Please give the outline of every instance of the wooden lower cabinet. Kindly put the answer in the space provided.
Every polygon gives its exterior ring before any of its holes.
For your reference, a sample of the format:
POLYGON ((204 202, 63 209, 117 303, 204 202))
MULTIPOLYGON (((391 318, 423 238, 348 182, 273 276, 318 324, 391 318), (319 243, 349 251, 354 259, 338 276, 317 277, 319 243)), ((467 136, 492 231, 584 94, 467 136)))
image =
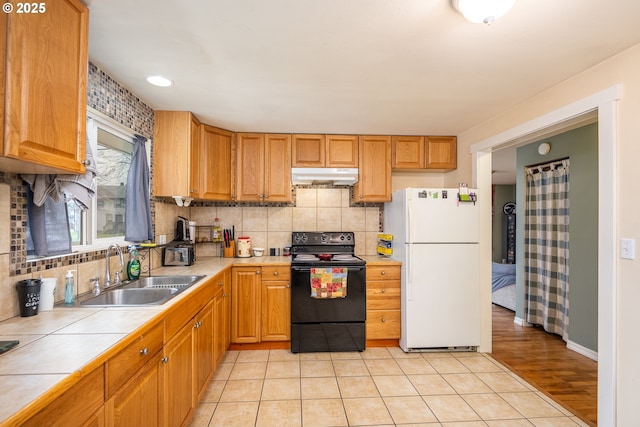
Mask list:
POLYGON ((233 267, 232 271, 231 326, 231 342, 236 343, 256 343, 261 341, 261 290, 262 284, 260 266, 254 266, 252 267, 233 267))
POLYGON ((108 427, 132 427, 161 426, 161 412, 160 408, 161 398, 161 366, 162 352, 160 351, 153 356, 149 362, 106 402, 105 409, 108 427))
POLYGON ((35 427, 48 426, 71 426, 102 425, 101 414, 104 414, 104 366, 102 365, 88 374, 76 384, 23 423, 22 426, 31 426, 35 427))
POLYGON ((230 319, 231 309, 231 270, 228 269, 216 276, 213 282, 216 289, 213 301, 214 323, 214 369, 221 363, 225 353, 229 346, 231 341, 230 334, 231 323, 230 319))
POLYGON ((290 276, 290 267, 268 267, 266 266, 262 268, 261 312, 261 341, 286 341, 290 340, 290 293, 291 289, 290 276))
POLYGON ((213 300, 197 314, 192 322, 192 335, 194 372, 193 385, 194 383, 193 398, 193 404, 194 408, 197 406, 213 374, 215 358, 214 349, 214 302, 213 300))
POLYGON ((400 273, 400 266, 367 266, 367 310, 366 331, 367 339, 400 339, 401 313, 401 305, 400 294, 401 290, 400 273))
POLYGON ((163 392, 162 425, 169 427, 181 426, 191 412, 193 405, 193 383, 192 326, 189 322, 165 344, 163 356, 163 392))

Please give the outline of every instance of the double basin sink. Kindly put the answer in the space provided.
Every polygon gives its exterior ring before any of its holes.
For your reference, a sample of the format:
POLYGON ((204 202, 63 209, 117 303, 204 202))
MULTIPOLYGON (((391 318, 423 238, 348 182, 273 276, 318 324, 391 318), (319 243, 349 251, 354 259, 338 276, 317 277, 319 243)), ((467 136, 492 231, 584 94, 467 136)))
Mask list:
POLYGON ((81 302, 81 305, 95 307, 120 306, 138 306, 161 305, 196 283, 206 276, 202 275, 196 275, 190 276, 186 276, 155 276, 145 277, 105 290, 100 294, 81 302))

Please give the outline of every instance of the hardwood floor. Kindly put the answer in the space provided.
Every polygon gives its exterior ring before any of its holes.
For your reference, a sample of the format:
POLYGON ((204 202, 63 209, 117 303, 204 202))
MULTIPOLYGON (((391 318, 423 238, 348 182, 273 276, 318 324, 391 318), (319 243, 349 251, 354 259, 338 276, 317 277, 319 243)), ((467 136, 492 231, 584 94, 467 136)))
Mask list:
POLYGON ((514 322, 514 312, 493 304, 493 357, 540 390, 574 413, 587 424, 597 426, 597 362, 568 349, 565 342, 559 336, 547 333, 540 328, 518 326, 514 322))

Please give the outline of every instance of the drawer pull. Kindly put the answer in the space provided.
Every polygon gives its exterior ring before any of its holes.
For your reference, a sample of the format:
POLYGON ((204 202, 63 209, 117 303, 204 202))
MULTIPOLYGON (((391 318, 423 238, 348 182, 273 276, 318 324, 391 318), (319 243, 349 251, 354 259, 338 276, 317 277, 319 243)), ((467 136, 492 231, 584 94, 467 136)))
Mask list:
POLYGON ((274 276, 277 276, 278 274, 277 270, 276 272, 275 270, 273 273, 274 276))
POLYGON ((166 356, 162 358, 161 361, 162 363, 167 364, 169 360, 169 357, 166 356))
POLYGON ((385 271, 381 271, 381 275, 384 276, 385 275, 385 271))
POLYGON ((262 272, 259 270, 257 270, 256 273, 258 275, 262 272))
POLYGON ((289 285, 286 285, 286 288, 291 288, 291 287, 290 283, 289 285))
POLYGON ((384 289, 383 287, 381 290, 381 293, 385 293, 386 291, 385 287, 384 289))
POLYGON ((381 318, 381 322, 384 323, 386 322, 386 319, 385 318, 381 318))
POLYGON ((146 356, 147 355, 149 351, 148 352, 148 348, 144 348, 145 349, 141 349, 139 352, 142 356, 146 356))

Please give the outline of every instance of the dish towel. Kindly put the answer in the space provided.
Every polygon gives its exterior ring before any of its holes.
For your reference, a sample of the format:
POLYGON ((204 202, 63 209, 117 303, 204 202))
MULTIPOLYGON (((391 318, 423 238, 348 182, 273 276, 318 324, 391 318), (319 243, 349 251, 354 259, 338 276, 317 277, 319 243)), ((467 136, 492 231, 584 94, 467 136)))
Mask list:
POLYGON ((56 175, 44 174, 33 174, 21 175, 22 179, 29 184, 33 193, 33 203, 37 206, 42 206, 49 196, 56 202, 63 200, 66 202, 73 199, 81 210, 86 211, 90 205, 90 199, 95 196, 97 186, 96 185, 97 165, 92 153, 88 140, 86 146, 86 174, 60 174, 56 175))
POLYGON ((311 268, 310 271, 311 293, 311 297, 319 299, 344 298, 347 296, 347 284, 348 268, 311 268))

